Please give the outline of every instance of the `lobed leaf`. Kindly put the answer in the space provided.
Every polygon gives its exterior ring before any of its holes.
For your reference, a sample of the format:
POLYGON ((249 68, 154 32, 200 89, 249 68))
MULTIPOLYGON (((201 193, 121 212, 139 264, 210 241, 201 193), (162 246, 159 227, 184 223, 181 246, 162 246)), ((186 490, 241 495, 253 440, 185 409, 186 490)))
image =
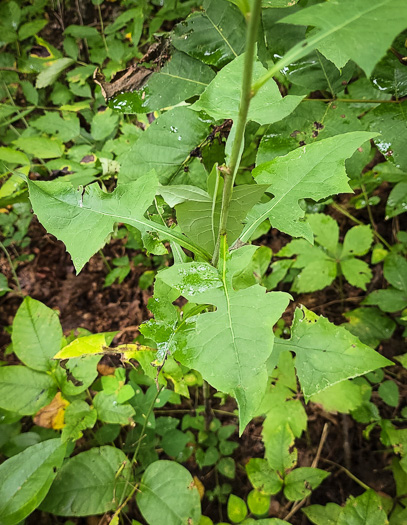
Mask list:
POLYGON ((298 203, 300 199, 309 198, 317 201, 326 198, 331 195, 350 191, 345 170, 345 159, 350 157, 357 147, 373 136, 370 132, 350 132, 299 148, 286 155, 260 165, 252 171, 257 183, 270 185, 268 191, 274 195, 270 202, 257 205, 253 210, 251 219, 247 224, 240 238, 243 242, 247 240, 261 223, 268 218, 273 226, 284 232, 296 237, 303 237, 312 242, 313 236, 310 225, 303 220, 305 213, 298 203))

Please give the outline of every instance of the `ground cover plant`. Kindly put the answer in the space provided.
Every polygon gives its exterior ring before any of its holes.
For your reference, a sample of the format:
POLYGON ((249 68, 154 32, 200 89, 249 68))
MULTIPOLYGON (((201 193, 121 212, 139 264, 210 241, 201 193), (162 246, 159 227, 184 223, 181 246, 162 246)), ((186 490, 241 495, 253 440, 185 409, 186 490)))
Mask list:
POLYGON ((2 265, 0 291, 6 329, 0 375, 0 522, 9 525, 20 523, 124 523, 158 525, 203 525, 230 523, 273 525, 285 523, 401 525, 407 521, 406 355, 403 349, 407 316, 407 237, 403 227, 406 205, 407 4, 402 0, 224 0, 149 2, 56 2, 11 0, 0 6, 1 187, 2 265), (96 261, 100 262, 96 280, 82 297, 83 276, 96 261), (60 304, 49 281, 63 274, 65 298, 60 304), (97 295, 102 305, 95 316, 105 320, 90 326, 90 299, 97 295), (55 239, 63 242, 78 275, 60 273, 68 260, 55 239), (54 261, 38 262, 48 242, 59 252, 54 261), (82 307, 84 317, 63 315, 70 302, 82 307), (37 246, 39 223, 49 232, 37 246), (367 465, 354 464, 360 449, 367 465))

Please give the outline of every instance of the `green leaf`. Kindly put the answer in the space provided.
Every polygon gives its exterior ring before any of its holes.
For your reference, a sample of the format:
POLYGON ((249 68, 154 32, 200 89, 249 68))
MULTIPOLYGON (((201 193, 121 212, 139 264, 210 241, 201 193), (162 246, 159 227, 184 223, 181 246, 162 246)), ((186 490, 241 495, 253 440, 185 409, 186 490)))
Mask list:
POLYGON ((337 525, 338 520, 339 516, 343 509, 338 505, 334 503, 329 503, 325 506, 317 505, 313 505, 306 507, 303 511, 309 520, 316 525, 337 525))
MULTIPOLYGON (((160 191, 161 195, 167 200, 167 195, 173 195, 168 199, 173 200, 178 187, 183 195, 187 190, 190 196, 186 201, 176 205, 177 221, 182 230, 190 239, 210 253, 214 250, 218 233, 221 208, 221 195, 213 204, 213 199, 207 194, 201 191, 197 194, 197 188, 185 186, 163 187, 160 191)), ((227 239, 229 246, 237 239, 243 228, 243 222, 248 212, 259 200, 267 186, 257 185, 238 185, 233 192, 230 204, 227 226, 227 239)))
POLYGON ((5 525, 13 525, 19 523, 35 510, 45 497, 56 475, 56 469, 60 468, 63 462, 66 448, 59 439, 51 439, 39 443, 27 448, 22 452, 5 461, 0 467, 0 511, 1 523, 5 525))
MULTIPOLYGON (((302 269, 301 273, 297 275, 292 286, 292 290, 298 293, 306 293, 318 290, 330 285, 337 275, 337 263, 324 250, 317 246, 314 246, 304 239, 294 239, 278 252, 277 256, 285 256, 289 257, 295 254, 298 255, 296 260, 292 263, 291 267, 302 269)), ((338 239, 333 238, 333 244, 338 239)))
POLYGON ((215 76, 215 74, 210 67, 182 52, 175 51, 171 58, 159 72, 153 74, 148 78, 147 82, 140 90, 119 94, 112 98, 109 102, 109 106, 119 111, 126 113, 145 113, 176 105, 181 102, 192 97, 192 96, 201 94, 215 76))
POLYGON ((85 401, 76 400, 66 407, 64 418, 64 422, 65 426, 63 428, 61 438, 63 443, 69 440, 75 441, 81 438, 83 434, 82 431, 88 428, 92 428, 95 424, 97 419, 97 412, 88 405, 85 401))
POLYGON ((270 507, 271 500, 270 496, 267 496, 256 490, 252 490, 247 497, 247 502, 249 510, 254 516, 262 516, 267 515, 270 507))
POLYGON ((56 369, 58 385, 64 396, 74 396, 79 394, 87 389, 91 385, 98 375, 97 368, 98 363, 102 357, 102 355, 85 355, 81 357, 69 359, 64 365, 67 372, 66 374, 61 366, 56 369))
POLYGON ((265 457, 267 460, 270 467, 283 477, 285 476, 285 471, 294 467, 297 461, 297 450, 294 446, 294 435, 287 423, 271 429, 264 429, 262 435, 265 447, 265 457))
POLYGON ((92 136, 95 141, 100 141, 105 139, 111 135, 116 131, 119 119, 119 116, 111 109, 107 107, 104 111, 100 111, 95 114, 92 119, 91 126, 91 132, 92 136))
MULTIPOLYGON (((199 99, 191 108, 198 111, 203 110, 215 119, 228 119, 237 120, 242 89, 242 81, 245 55, 243 54, 235 59, 221 70, 205 90, 199 99)), ((302 100, 303 96, 290 96, 282 97, 276 82, 272 81, 261 88, 251 102, 248 114, 248 119, 262 124, 268 124, 281 120, 292 112, 302 100)), ((253 65, 253 79, 257 81, 267 70, 257 60, 253 65)))
POLYGON ((26 297, 20 306, 14 319, 12 336, 13 350, 19 359, 27 366, 35 370, 42 371, 47 371, 53 368, 56 363, 51 360, 55 354, 60 348, 63 334, 57 313, 40 302, 30 297, 26 297))
POLYGON ((78 454, 67 461, 59 471, 46 498, 40 506, 41 510, 60 516, 85 516, 104 513, 116 509, 121 499, 129 492, 130 464, 126 456, 120 449, 109 446, 101 446, 78 454))
POLYGON ((384 339, 390 339, 395 329, 396 325, 394 321, 383 313, 377 308, 358 308, 347 312, 343 314, 349 322, 343 325, 341 325, 348 329, 351 333, 359 338, 361 342, 369 346, 376 347, 384 339))
POLYGON ((284 481, 284 494, 287 499, 291 501, 296 501, 305 498, 311 494, 311 491, 318 487, 324 479, 330 475, 330 473, 317 468, 303 467, 292 470, 287 476, 284 481))
POLYGON ((78 117, 73 114, 64 114, 63 118, 56 112, 48 112, 46 111, 44 115, 30 122, 33 127, 43 132, 57 136, 62 142, 67 142, 78 136, 80 133, 80 122, 78 117))
POLYGON ((366 254, 369 250, 373 241, 373 234, 370 226, 361 225, 359 226, 355 226, 349 230, 345 236, 344 240, 343 247, 341 254, 341 259, 345 258, 345 257, 358 255, 361 256, 366 254))
POLYGON ((53 379, 47 374, 35 371, 23 366, 4 366, 0 368, 0 408, 15 412, 22 415, 32 415, 51 402, 57 391, 57 387, 53 379))
POLYGON ((283 483, 282 479, 278 475, 269 465, 266 459, 258 458, 251 458, 246 465, 246 472, 253 487, 257 490, 266 495, 272 495, 276 494, 281 490, 283 483))
POLYGON ((407 263, 406 259, 401 256, 396 254, 388 256, 385 260, 383 270, 384 275, 387 281, 394 287, 402 291, 407 292, 407 263))
POLYGON ((189 263, 175 265, 159 273, 159 279, 175 289, 187 299, 199 304, 211 303, 217 307, 216 311, 202 314, 198 317, 195 327, 188 332, 186 347, 175 351, 175 357, 183 364, 199 371, 208 382, 217 389, 235 396, 239 405, 240 425, 241 433, 258 407, 267 384, 267 373, 266 362, 273 348, 273 337, 272 328, 287 305, 289 298, 287 294, 275 292, 266 294, 265 288, 257 285, 235 292, 232 287, 232 279, 237 270, 249 262, 256 248, 247 246, 233 251, 228 259, 222 261, 219 271, 206 263, 189 263))
POLYGON ((371 131, 377 132, 381 135, 373 140, 382 154, 389 158, 394 160, 396 167, 406 171, 407 169, 407 153, 403 139, 407 129, 407 101, 395 104, 382 104, 373 110, 365 117, 371 131))
POLYGON ((397 407, 399 402, 399 391, 396 383, 391 380, 387 380, 380 384, 378 391, 378 393, 382 400, 388 405, 393 407, 397 407))
POLYGON ((235 495, 231 494, 228 500, 227 509, 228 517, 232 523, 238 523, 242 521, 246 518, 248 510, 246 504, 243 499, 235 495))
MULTIPOLYGON (((286 118, 269 126, 260 143, 256 161, 258 165, 272 160, 276 157, 285 155, 296 148, 301 148, 305 145, 311 144, 335 136, 351 132, 364 130, 367 125, 364 120, 359 119, 361 111, 360 104, 353 104, 346 102, 324 103, 319 101, 307 100, 301 104, 286 118)), ((345 163, 348 173, 352 177, 359 177, 361 171, 369 160, 369 153, 371 149, 370 142, 368 141, 361 145, 345 163)), ((355 95, 356 99, 362 95, 355 95)), ((370 109, 371 104, 367 107, 370 109)))
POLYGON ((363 399, 361 386, 354 382, 348 380, 339 382, 317 394, 316 394, 311 397, 311 401, 318 404, 321 404, 326 411, 331 412, 349 413, 352 411, 357 409, 362 403, 363 399))
POLYGON ((205 0, 203 4, 204 12, 194 12, 184 21, 174 28, 172 39, 174 47, 207 64, 220 68, 239 55, 244 51, 246 27, 244 17, 238 9, 225 0, 205 0))
POLYGON ((365 262, 355 258, 350 258, 343 260, 341 260, 340 265, 344 276, 351 285, 358 287, 366 291, 366 285, 372 278, 372 272, 368 264, 365 262))
POLYGON ((377 493, 372 490, 369 490, 356 498, 350 498, 340 513, 338 518, 337 525, 385 525, 388 523, 386 513, 383 509, 380 498, 377 493))
POLYGON ((103 353, 104 351, 110 344, 117 332, 108 332, 106 333, 93 334, 88 336, 80 337, 74 340, 66 346, 61 349, 58 353, 54 355, 54 359, 64 359, 75 358, 91 354, 103 353))
MULTIPOLYGON (((72 184, 61 181, 45 182, 28 181, 31 202, 34 210, 40 221, 48 231, 64 242, 72 258, 78 273, 94 253, 103 247, 114 228, 114 223, 121 222, 134 226, 142 231, 157 231, 165 233, 166 238, 174 240, 194 251, 192 244, 183 236, 159 224, 144 218, 144 213, 153 200, 156 191, 157 181, 153 174, 148 174, 136 181, 126 184, 119 184, 113 193, 104 193, 97 184, 92 184, 83 189, 76 189, 72 184)), ((198 249, 204 259, 208 257, 204 252, 198 249)))
POLYGON ((30 22, 24 24, 19 28, 18 33, 19 40, 22 41, 28 38, 37 34, 48 24, 48 20, 34 20, 30 22))
POLYGON ((308 198, 318 201, 331 195, 350 191, 344 166, 346 158, 350 157, 357 147, 373 136, 369 133, 363 132, 351 132, 324 140, 295 150, 284 156, 260 165, 253 170, 253 175, 259 184, 270 184, 269 191, 274 197, 270 202, 257 205, 253 211, 254 217, 249 221, 240 237, 242 241, 246 241, 263 221, 268 217, 273 226, 290 235, 304 237, 312 243, 313 237, 310 225, 302 220, 305 214, 304 210, 299 206, 299 199, 308 198))
POLYGON ((378 305, 380 309, 386 312, 395 312, 403 309, 407 304, 407 262, 402 256, 395 254, 391 254, 386 257, 384 264, 383 271, 385 277, 393 287, 390 287, 385 290, 376 290, 366 297, 362 304, 374 305, 378 305))
POLYGON ((296 353, 296 368, 303 392, 306 399, 343 380, 359 376, 371 371, 391 364, 391 362, 361 342, 344 328, 335 326, 322 316, 320 317, 303 307, 296 310, 292 327, 292 336, 290 340, 278 340, 277 346, 281 345, 287 349, 296 353))
POLYGON ((400 182, 394 186, 389 195, 386 205, 386 219, 394 217, 400 214, 405 212, 407 208, 407 182, 400 182))
POLYGON ((6 147, 0 147, 0 160, 11 164, 26 165, 30 165, 30 161, 27 156, 23 153, 12 148, 6 147))
POLYGON ((132 417, 135 413, 135 411, 129 403, 121 404, 117 394, 115 393, 108 394, 104 392, 100 392, 94 397, 93 404, 97 411, 97 415, 98 419, 106 423, 128 425, 132 422, 132 417))
POLYGON ((310 25, 320 30, 311 33, 307 40, 302 56, 316 47, 326 58, 334 63, 339 69, 345 66, 348 60, 353 60, 365 71, 367 78, 371 74, 375 65, 385 54, 396 35, 406 28, 407 6, 404 0, 342 0, 338 2, 325 2, 298 11, 284 18, 279 22, 302 25, 310 25))
POLYGON ((331 216, 317 213, 318 214, 311 214, 307 215, 307 219, 312 229, 316 241, 319 245, 323 246, 332 257, 336 255, 339 237, 339 228, 338 224, 331 216))
POLYGON ((262 7, 265 8, 283 8, 290 7, 296 4, 299 0, 262 0, 262 7))
POLYGON ((52 139, 45 137, 36 136, 26 137, 21 136, 12 143, 16 145, 16 147, 33 156, 36 158, 44 159, 57 158, 61 156, 64 151, 64 147, 61 141, 57 139, 52 139))
POLYGON ((136 498, 140 511, 149 525, 162 525, 163 509, 165 509, 165 515, 166 525, 183 525, 187 524, 198 525, 201 517, 201 508, 199 494, 191 475, 183 466, 171 461, 162 460, 155 462, 148 466, 142 477, 136 498))
MULTIPOLYGON (((130 149, 125 154, 118 156, 121 167, 119 178, 120 182, 128 182, 139 178, 154 168, 161 184, 175 184, 180 183, 177 179, 183 171, 183 165, 189 157, 191 152, 208 136, 211 122, 185 107, 179 107, 166 112, 153 122, 130 149)), ((202 186, 206 186, 206 178, 202 186)))
POLYGON ((57 79, 61 73, 75 62, 72 58, 61 58, 52 62, 51 65, 39 73, 36 82, 36 89, 44 88, 48 86, 53 84, 57 79))

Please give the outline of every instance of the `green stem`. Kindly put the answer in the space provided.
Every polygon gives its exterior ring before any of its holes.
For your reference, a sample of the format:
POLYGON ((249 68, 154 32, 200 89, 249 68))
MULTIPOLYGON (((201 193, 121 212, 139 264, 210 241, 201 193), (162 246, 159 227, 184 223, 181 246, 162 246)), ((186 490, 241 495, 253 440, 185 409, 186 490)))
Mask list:
POLYGON ((252 9, 249 16, 249 24, 246 43, 242 84, 242 90, 238 118, 236 124, 236 130, 233 142, 229 164, 224 171, 225 176, 221 208, 218 237, 212 261, 213 265, 217 265, 219 258, 219 253, 221 238, 226 236, 229 211, 233 188, 238 167, 242 148, 249 107, 251 99, 254 95, 251 88, 252 77, 257 35, 260 18, 261 6, 261 0, 253 0, 252 9))
POLYGON ((6 248, 3 244, 4 243, 0 242, 0 247, 3 251, 5 254, 11 269, 15 283, 16 283, 18 290, 21 295, 23 295, 19 280, 12 261, 7 249, 6 248))
POLYGON ((154 397, 145 417, 145 420, 142 427, 140 437, 138 441, 137 446, 132 458, 132 464, 136 463, 137 455, 138 455, 141 444, 145 436, 144 435, 147 426, 148 420, 153 409, 156 401, 159 395, 164 387, 162 385, 157 391, 156 395, 154 397))
POLYGON ((101 256, 102 260, 105 265, 108 272, 110 272, 112 271, 112 267, 111 266, 107 260, 101 248, 99 251, 99 255, 101 256))
MULTIPOLYGON (((339 205, 335 203, 332 203, 331 206, 348 218, 354 222, 360 225, 364 225, 364 223, 350 214, 347 210, 343 208, 339 205)), ((377 231, 373 229, 373 233, 376 238, 378 239, 385 245, 388 250, 392 250, 390 245, 377 231)))
POLYGON ((101 10, 100 4, 97 4, 97 6, 99 18, 101 29, 101 33, 106 53, 110 52, 109 51, 105 35, 104 30, 104 25, 101 10))

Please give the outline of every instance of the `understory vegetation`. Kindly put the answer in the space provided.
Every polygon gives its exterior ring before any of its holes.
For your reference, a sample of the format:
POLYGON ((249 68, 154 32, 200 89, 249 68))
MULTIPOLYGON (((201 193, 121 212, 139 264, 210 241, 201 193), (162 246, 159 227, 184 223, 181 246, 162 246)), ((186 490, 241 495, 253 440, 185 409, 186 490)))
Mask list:
POLYGON ((401 0, 7 0, 0 3, 0 320, 4 330, 0 337, 0 524, 263 525, 405 525, 407 521, 407 230, 407 2, 401 0))

